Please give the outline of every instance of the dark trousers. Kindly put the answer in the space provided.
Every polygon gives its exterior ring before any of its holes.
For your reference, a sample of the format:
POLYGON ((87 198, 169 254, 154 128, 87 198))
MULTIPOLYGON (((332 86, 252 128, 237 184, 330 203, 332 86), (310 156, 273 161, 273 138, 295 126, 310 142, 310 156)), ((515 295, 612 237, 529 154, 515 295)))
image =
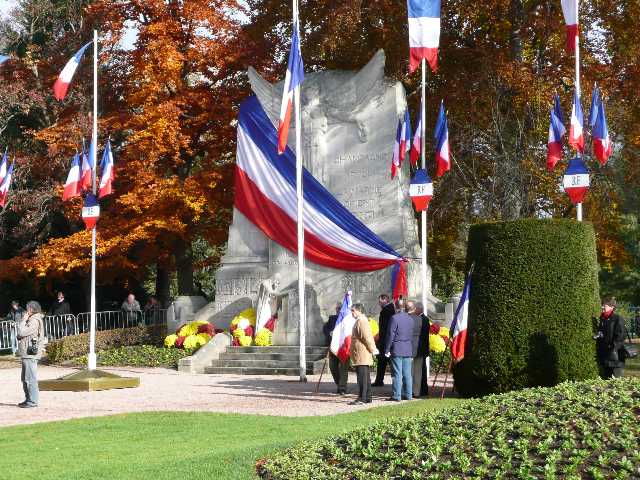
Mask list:
POLYGON ((607 367, 603 367, 602 369, 603 373, 603 377, 606 379, 615 378, 619 378, 623 377, 624 371, 624 367, 615 368, 607 367))
POLYGON ((369 403, 372 399, 371 394, 370 365, 356 365, 356 371, 358 387, 359 394, 358 399, 363 402, 369 403))
POLYGON ((337 387, 338 393, 346 393, 347 389, 348 373, 348 368, 349 364, 347 360, 347 362, 342 363, 339 358, 332 353, 329 353, 329 367, 334 381, 337 387))
POLYGON ((381 353, 377 355, 377 368, 376 377, 374 382, 377 386, 384 383, 384 378, 386 370, 389 360, 384 354, 381 353))

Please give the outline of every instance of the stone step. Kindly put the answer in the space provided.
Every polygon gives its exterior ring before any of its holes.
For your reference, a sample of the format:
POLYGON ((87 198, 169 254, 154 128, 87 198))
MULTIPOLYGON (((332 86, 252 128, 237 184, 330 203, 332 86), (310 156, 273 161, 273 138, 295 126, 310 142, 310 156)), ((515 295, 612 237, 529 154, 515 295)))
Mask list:
MULTIPOLYGON (((241 353, 269 353, 292 354, 299 354, 299 346, 268 346, 266 347, 254 346, 248 347, 228 347, 226 352, 241 353)), ((320 355, 326 355, 328 347, 322 346, 308 346, 304 349, 307 355, 315 354, 320 355)))
MULTIPOLYGON (((246 375, 282 375, 299 376, 299 368, 283 367, 215 367, 205 367, 205 374, 223 374, 246 375)), ((314 366, 313 368, 307 367, 306 374, 319 374, 322 367, 315 364, 319 362, 314 362, 314 366)))
MULTIPOLYGON (((211 361, 211 367, 233 367, 262 368, 299 368, 299 363, 297 359, 291 361, 271 360, 234 360, 220 359, 211 361)), ((315 361, 306 361, 307 368, 313 368, 315 361)))
MULTIPOLYGON (((287 361, 298 361, 299 355, 291 353, 243 353, 235 352, 233 348, 219 355, 221 360, 261 360, 266 361, 270 360, 287 361)), ((311 354, 307 353, 307 361, 313 360, 314 361, 326 358, 324 354, 311 354)))

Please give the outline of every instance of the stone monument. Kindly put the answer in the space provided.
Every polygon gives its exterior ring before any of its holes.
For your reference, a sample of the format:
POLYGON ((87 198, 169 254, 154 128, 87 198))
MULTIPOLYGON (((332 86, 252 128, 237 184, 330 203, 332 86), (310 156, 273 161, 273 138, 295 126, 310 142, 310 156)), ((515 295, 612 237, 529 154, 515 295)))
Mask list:
MULTIPOLYGON (((408 160, 397 179, 390 179, 390 164, 398 120, 406 109, 405 91, 400 82, 392 82, 384 77, 384 52, 380 49, 361 71, 325 71, 305 74, 301 95, 303 161, 309 172, 368 227, 401 254, 412 259, 408 266, 409 297, 421 298, 420 253, 416 222, 408 193, 409 183, 408 160)), ((299 304, 297 284, 297 256, 269 239, 242 214, 234 209, 226 253, 216 274, 216 299, 208 308, 206 318, 225 328, 234 316, 242 310, 256 304, 259 289, 265 280, 278 279, 278 319, 274 336, 274 345, 298 345, 299 304)), ((374 272, 362 273, 335 270, 306 262, 307 345, 324 345, 322 327, 347 289, 353 290, 353 299, 365 304, 368 315, 377 317, 379 309, 377 299, 380 292, 391 293, 391 268, 374 272)), ((277 126, 283 84, 272 85, 251 68, 248 72, 252 88, 273 124, 277 126)), ((427 288, 430 300, 428 310, 433 312, 436 299, 431 296, 431 274, 429 270, 427 288)), ((290 143, 295 141, 295 131, 289 134, 290 143)))

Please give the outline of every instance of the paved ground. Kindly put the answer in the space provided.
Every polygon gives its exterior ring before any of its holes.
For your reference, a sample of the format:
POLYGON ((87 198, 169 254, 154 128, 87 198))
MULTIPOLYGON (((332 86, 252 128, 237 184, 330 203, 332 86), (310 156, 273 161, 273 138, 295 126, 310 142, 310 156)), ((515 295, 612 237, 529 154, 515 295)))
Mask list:
MULTIPOLYGON (((0 372, 0 426, 21 424, 131 412, 158 411, 201 411, 293 416, 327 415, 387 404, 384 400, 390 396, 390 386, 373 389, 374 401, 369 406, 351 406, 347 404, 355 398, 356 384, 355 375, 350 376, 350 394, 343 396, 335 395, 335 386, 330 380, 330 375, 325 374, 320 385, 319 393, 314 393, 319 375, 309 376, 308 383, 299 383, 295 377, 216 375, 195 375, 180 373, 174 370, 155 368, 109 368, 105 370, 125 376, 136 376, 140 378, 140 388, 92 392, 40 392, 40 407, 22 410, 15 405, 24 400, 18 365, 1 362, 0 372)), ((39 370, 39 379, 53 379, 74 371, 74 369, 40 365, 39 370)), ((438 396, 442 389, 436 387, 438 396)))

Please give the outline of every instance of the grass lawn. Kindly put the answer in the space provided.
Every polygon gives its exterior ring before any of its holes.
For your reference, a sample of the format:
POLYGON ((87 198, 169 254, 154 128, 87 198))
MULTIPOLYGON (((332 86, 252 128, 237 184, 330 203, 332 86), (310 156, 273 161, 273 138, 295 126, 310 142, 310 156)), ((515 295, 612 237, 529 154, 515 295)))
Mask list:
POLYGON ((408 416, 430 410, 436 411, 461 403, 458 399, 426 399, 334 416, 310 417, 276 417, 248 415, 206 413, 178 413, 172 412, 131 414, 1 428, 0 435, 4 439, 0 459, 0 477, 15 480, 44 480, 125 479, 129 480, 194 479, 220 480, 253 478, 256 459, 302 440, 316 439, 377 422, 384 418, 408 416))

